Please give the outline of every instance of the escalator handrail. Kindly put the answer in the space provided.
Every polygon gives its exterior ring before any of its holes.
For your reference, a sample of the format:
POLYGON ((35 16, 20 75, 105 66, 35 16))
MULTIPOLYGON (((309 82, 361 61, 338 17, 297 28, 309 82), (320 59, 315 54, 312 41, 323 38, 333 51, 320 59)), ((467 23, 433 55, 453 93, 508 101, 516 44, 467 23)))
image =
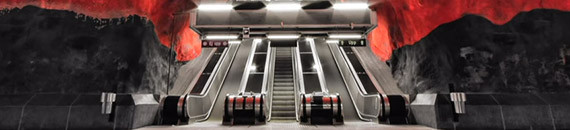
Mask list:
POLYGON ((345 81, 345 85, 351 98, 351 99, 360 119, 366 121, 371 121, 375 119, 380 115, 381 103, 381 98, 382 98, 380 94, 368 94, 365 90, 361 82, 352 65, 346 56, 346 53, 341 49, 340 49, 338 45, 329 44, 329 47, 333 53, 333 56, 341 74, 341 76, 345 81), (375 101, 376 105, 370 105, 370 102, 365 105, 359 106, 359 104, 356 100, 360 99, 365 100, 366 98, 370 98, 375 101), (351 76, 355 81, 357 86, 354 86, 347 81, 347 77, 345 75, 351 76), (373 107, 372 113, 366 113, 360 109, 367 109, 364 107, 373 107), (342 70, 340 66, 343 66, 350 70, 342 70), (343 71, 350 71, 349 74, 343 71), (352 93, 359 93, 356 95, 352 93), (338 61, 342 60, 346 62, 338 61), (353 88, 358 88, 356 90, 353 88))
POLYGON ((268 58, 266 62, 266 68, 265 72, 267 72, 267 75, 263 78, 267 78, 267 80, 268 81, 264 82, 266 87, 262 88, 262 93, 266 94, 266 99, 265 97, 266 103, 264 103, 268 105, 264 105, 269 108, 266 108, 267 111, 266 115, 268 115, 267 121, 270 121, 271 119, 272 114, 270 114, 272 111, 273 90, 273 86, 274 78, 271 77, 275 77, 274 76, 276 53, 276 49, 270 47, 268 51, 269 51, 268 58))
POLYGON ((293 59, 293 63, 294 63, 293 67, 294 72, 293 76, 294 80, 295 84, 294 82, 295 101, 296 105, 295 104, 296 120, 299 121, 300 121, 299 113, 300 111, 300 101, 299 99, 301 94, 305 94, 304 82, 303 78, 303 74, 301 66, 300 53, 298 52, 300 52, 298 47, 294 47, 292 51, 293 59))

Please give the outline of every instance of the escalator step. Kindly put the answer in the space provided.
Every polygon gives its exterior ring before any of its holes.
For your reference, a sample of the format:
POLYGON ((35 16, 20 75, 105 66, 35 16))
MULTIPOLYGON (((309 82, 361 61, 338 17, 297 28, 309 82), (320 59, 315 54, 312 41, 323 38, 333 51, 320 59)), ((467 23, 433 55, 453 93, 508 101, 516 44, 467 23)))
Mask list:
POLYGON ((273 101, 273 105, 289 105, 294 106, 295 105, 295 101, 294 100, 290 101, 282 101, 276 100, 278 101, 273 101))
POLYGON ((283 82, 292 83, 294 79, 291 77, 276 77, 275 79, 274 77, 274 82, 283 82))
POLYGON ((296 120, 296 117, 292 116, 294 117, 272 117, 272 120, 296 120))
POLYGON ((290 91, 275 91, 274 90, 273 95, 278 96, 285 96, 294 95, 294 92, 290 91))
POLYGON ((274 75, 276 79, 277 78, 293 78, 293 75, 274 75))
POLYGON ((272 111, 293 111, 294 113, 295 109, 295 106, 273 106, 272 111))
POLYGON ((274 86, 293 86, 294 84, 290 82, 274 82, 274 86))
POLYGON ((294 88, 292 87, 275 87, 274 86, 273 91, 294 91, 294 88))
POLYGON ((273 96, 273 100, 294 100, 294 96, 290 95, 292 96, 273 96))
POLYGON ((273 111, 272 114, 272 116, 279 117, 294 117, 296 116, 295 111, 273 111))

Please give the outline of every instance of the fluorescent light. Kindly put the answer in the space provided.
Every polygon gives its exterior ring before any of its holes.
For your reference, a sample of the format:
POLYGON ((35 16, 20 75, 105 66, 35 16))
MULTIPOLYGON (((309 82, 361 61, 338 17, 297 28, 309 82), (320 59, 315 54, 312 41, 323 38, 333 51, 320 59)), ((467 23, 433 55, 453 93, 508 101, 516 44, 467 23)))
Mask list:
POLYGON ((206 35, 205 39, 210 40, 223 40, 234 39, 238 39, 238 36, 236 35, 231 35, 228 34, 224 35, 206 35))
POLYGON ((254 39, 255 44, 256 43, 258 43, 262 42, 262 39, 254 39))
POLYGON ((271 3, 266 6, 266 7, 268 10, 277 11, 286 11, 297 10, 301 10, 302 7, 301 6, 299 3, 271 3))
POLYGON ((249 69, 251 71, 256 71, 257 67, 256 65, 252 64, 249 69))
POLYGON ((364 3, 337 3, 333 5, 334 10, 335 9, 346 10, 353 10, 362 9, 366 9, 368 8, 368 4, 364 3))
POLYGON ((295 39, 299 38, 299 35, 293 34, 271 34, 267 36, 267 38, 272 39, 295 39))
POLYGON ((230 44, 240 44, 241 42, 242 41, 232 40, 227 42, 230 44))
POLYGON ((198 6, 198 10, 213 11, 220 11, 229 10, 233 9, 233 6, 228 4, 202 4, 198 6))
POLYGON ((362 38, 362 35, 360 34, 329 34, 329 38, 338 39, 358 39, 362 38))
POLYGON ((326 43, 332 44, 336 44, 339 43, 339 40, 326 40, 326 43))

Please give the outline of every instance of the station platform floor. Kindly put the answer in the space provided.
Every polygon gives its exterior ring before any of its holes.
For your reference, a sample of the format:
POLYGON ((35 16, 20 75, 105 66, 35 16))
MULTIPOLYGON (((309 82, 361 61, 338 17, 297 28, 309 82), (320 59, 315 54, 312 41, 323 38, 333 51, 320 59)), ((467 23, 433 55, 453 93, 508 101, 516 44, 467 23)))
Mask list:
POLYGON ((143 127, 136 130, 191 130, 216 130, 221 129, 244 130, 432 130, 434 129, 429 127, 418 125, 390 125, 380 124, 372 122, 347 122, 343 125, 303 125, 296 122, 269 122, 264 125, 248 125, 226 126, 222 125, 221 122, 202 122, 198 123, 193 123, 188 125, 174 126, 151 126, 143 127))

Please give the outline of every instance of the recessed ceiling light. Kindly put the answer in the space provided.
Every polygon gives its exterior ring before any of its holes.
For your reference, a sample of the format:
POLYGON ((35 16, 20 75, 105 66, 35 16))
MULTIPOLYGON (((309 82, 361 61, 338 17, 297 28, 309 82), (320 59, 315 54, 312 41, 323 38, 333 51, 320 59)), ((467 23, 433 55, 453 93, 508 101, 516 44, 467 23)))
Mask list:
POLYGON ((333 5, 334 10, 335 9, 344 10, 351 10, 366 9, 368 8, 368 4, 364 3, 337 3, 333 5))
POLYGON ((266 7, 268 10, 275 11, 290 11, 299 10, 301 9, 301 5, 298 3, 271 3, 266 6, 266 7))
POLYGON ((198 10, 207 11, 222 11, 229 10, 233 9, 233 6, 228 4, 202 4, 198 6, 198 10))

